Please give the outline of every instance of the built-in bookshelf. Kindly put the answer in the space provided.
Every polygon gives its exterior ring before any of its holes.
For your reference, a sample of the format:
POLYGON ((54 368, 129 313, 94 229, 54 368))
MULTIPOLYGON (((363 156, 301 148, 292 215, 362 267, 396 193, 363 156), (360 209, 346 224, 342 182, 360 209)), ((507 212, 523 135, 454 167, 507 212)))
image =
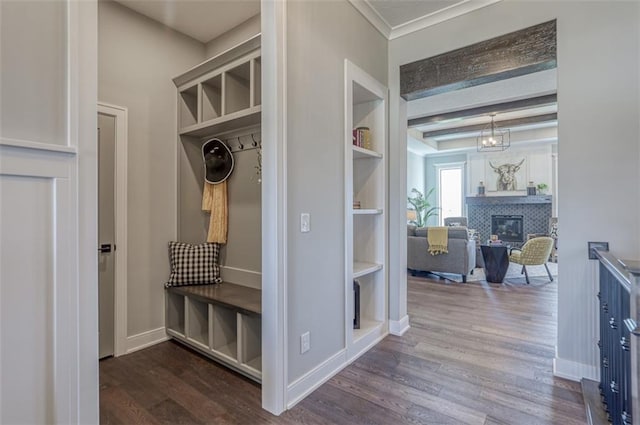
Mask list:
POLYGON ((387 230, 386 217, 387 205, 386 182, 387 144, 387 88, 354 64, 345 59, 345 261, 345 287, 346 347, 349 360, 356 358, 388 334, 388 273, 386 265, 387 251, 387 230), (367 147, 361 146, 355 129, 367 131, 367 147), (354 330, 355 304, 359 305, 359 327, 354 330), (355 301, 354 280, 359 284, 359 304, 355 301))

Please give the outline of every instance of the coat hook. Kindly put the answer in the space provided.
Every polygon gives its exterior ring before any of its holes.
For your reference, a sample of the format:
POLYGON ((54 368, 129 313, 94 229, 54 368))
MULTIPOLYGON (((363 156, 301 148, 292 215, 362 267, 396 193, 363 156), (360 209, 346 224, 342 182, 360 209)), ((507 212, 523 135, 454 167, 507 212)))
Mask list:
POLYGON ((239 136, 237 137, 238 141, 239 149, 242 150, 244 149, 244 145, 243 145, 239 136))
POLYGON ((253 141, 252 144, 255 148, 256 147, 258 146, 258 142, 255 140, 254 135, 252 132, 251 137, 253 141))

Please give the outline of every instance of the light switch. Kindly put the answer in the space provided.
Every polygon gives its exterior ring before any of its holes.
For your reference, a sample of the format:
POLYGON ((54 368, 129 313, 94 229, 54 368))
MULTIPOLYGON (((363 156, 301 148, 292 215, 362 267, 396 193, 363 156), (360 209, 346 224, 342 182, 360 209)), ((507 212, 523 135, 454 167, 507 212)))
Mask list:
POLYGON ((308 213, 301 213, 300 227, 300 231, 303 233, 310 232, 310 214, 308 213))

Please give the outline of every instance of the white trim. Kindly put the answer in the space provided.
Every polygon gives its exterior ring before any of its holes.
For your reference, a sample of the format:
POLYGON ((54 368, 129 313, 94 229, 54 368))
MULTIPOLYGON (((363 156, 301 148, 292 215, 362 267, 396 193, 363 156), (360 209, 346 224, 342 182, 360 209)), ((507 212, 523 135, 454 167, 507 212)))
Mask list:
POLYGON ((339 372, 348 365, 347 360, 347 354, 345 348, 329 358, 319 365, 296 380, 288 386, 288 400, 287 408, 291 409, 299 402, 339 372))
POLYGON ((73 155, 77 154, 77 149, 73 147, 53 144, 51 143, 33 142, 35 141, 22 140, 6 138, 0 138, 0 146, 14 147, 18 148, 38 150, 44 151, 52 153, 72 154, 73 155))
POLYGON ((502 0, 465 0, 458 3, 430 14, 418 18, 400 25, 394 26, 388 39, 392 40, 449 20, 455 18, 501 1, 502 0))
POLYGON ((138 351, 168 340, 171 338, 167 335, 165 327, 150 330, 136 335, 130 336, 126 338, 126 350, 124 354, 129 354, 133 352, 138 351))
POLYGON ((466 184, 466 161, 461 161, 455 162, 433 164, 436 172, 436 182, 435 191, 437 195, 437 205, 440 209, 439 218, 439 225, 444 226, 444 215, 442 212, 442 203, 440 186, 441 182, 440 173, 443 170, 448 170, 461 169, 461 200, 460 198, 461 206, 460 216, 465 216, 466 214, 465 210, 466 206, 465 200, 466 190, 465 192, 466 184))
POLYGON ((128 238, 127 215, 128 208, 127 203, 128 195, 127 191, 128 183, 127 171, 128 155, 128 109, 124 107, 98 102, 98 113, 109 116, 114 117, 116 126, 115 133, 115 203, 114 207, 115 219, 115 254, 114 319, 114 356, 126 355, 127 349, 127 290, 128 286, 127 282, 128 268, 127 242, 128 238))
POLYGON ((597 367, 560 358, 556 355, 553 361, 553 375, 570 380, 578 382, 582 379, 585 378, 599 381, 599 372, 597 367))
POLYGON ((361 13, 385 38, 390 39, 392 31, 391 27, 371 5, 368 1, 358 0, 349 0, 353 7, 361 13))
POLYGON ((389 333, 393 335, 400 336, 404 335, 410 328, 409 320, 409 316, 405 315, 402 319, 398 320, 389 320, 389 333))
POLYGON ((76 10, 74 18, 78 20, 74 28, 78 32, 70 41, 70 51, 77 56, 74 65, 77 69, 70 81, 71 86, 75 86, 72 102, 78 103, 70 112, 70 137, 78 137, 70 146, 77 147, 77 220, 76 224, 78 245, 74 247, 77 260, 77 296, 73 302, 78 313, 77 333, 77 359, 68 359, 76 362, 72 367, 77 371, 72 386, 76 393, 73 402, 74 414, 73 421, 57 421, 63 423, 99 423, 98 332, 97 277, 98 273, 97 238, 97 115, 96 110, 98 87, 98 58, 97 1, 70 1, 70 7, 76 10))
POLYGON ((460 16, 501 1, 502 0, 463 0, 457 3, 429 14, 416 18, 400 25, 392 26, 387 22, 367 0, 349 0, 353 7, 361 13, 363 17, 369 21, 386 39, 392 40, 460 16))
POLYGON ((287 1, 261 0, 262 60, 262 158, 262 312, 262 407, 273 414, 278 415, 286 409, 287 401, 287 237, 287 91, 287 1))

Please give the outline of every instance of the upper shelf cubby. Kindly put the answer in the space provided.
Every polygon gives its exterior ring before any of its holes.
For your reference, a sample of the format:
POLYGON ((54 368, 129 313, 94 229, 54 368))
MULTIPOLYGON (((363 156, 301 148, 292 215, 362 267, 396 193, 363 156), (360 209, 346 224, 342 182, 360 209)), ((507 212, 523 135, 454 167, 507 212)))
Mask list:
POLYGON ((261 119, 261 83, 260 36, 258 35, 206 61, 173 79, 179 94, 178 106, 180 119, 179 124, 179 134, 199 137, 218 136, 230 131, 259 124, 261 119))

